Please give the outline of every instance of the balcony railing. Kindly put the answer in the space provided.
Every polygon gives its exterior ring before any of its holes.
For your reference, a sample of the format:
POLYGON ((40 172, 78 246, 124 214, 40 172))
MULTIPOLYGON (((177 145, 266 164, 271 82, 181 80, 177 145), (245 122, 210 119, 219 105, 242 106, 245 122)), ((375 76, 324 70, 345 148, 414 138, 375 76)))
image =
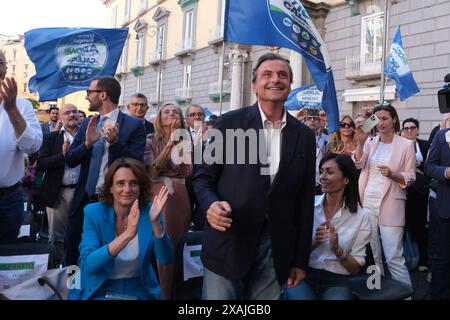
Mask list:
MULTIPOLYGON (((215 102, 216 103, 220 101, 220 82, 209 83, 208 95, 211 101, 215 102)), ((222 97, 222 101, 229 101, 231 93, 231 85, 230 81, 226 80, 224 82, 223 80, 222 97)))
POLYGON ((185 39, 175 44, 175 53, 174 51, 175 56, 180 56, 192 54, 195 50, 195 41, 192 39, 185 39))
POLYGON ((223 40, 223 35, 224 25, 222 24, 220 25, 218 25, 214 28, 209 30, 209 35, 208 44, 212 45, 216 44, 220 44, 223 40))
POLYGON ((361 63, 361 56, 352 56, 346 58, 345 73, 346 78, 354 79, 359 78, 363 79, 364 78, 369 78, 380 75, 382 68, 381 57, 377 58, 374 62, 370 63, 361 63))
POLYGON ((178 104, 183 105, 191 101, 192 99, 192 87, 181 87, 183 88, 179 88, 175 89, 175 100, 178 104))

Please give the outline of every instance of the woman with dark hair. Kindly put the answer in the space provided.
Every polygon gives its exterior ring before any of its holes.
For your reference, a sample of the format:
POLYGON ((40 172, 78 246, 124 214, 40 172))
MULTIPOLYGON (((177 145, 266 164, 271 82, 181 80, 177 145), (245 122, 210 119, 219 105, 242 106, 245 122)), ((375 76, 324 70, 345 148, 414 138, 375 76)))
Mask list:
POLYGON ((352 157, 357 145, 355 137, 355 124, 352 118, 348 115, 344 115, 341 119, 340 124, 340 129, 336 132, 329 135, 329 139, 328 143, 326 147, 327 152, 339 154, 345 154, 352 157))
POLYGON ((145 166, 139 161, 129 158, 120 158, 113 162, 107 171, 99 202, 85 206, 83 232, 80 247, 80 254, 79 263, 81 271, 81 290, 72 290, 69 299, 119 300, 160 299, 160 290, 157 277, 151 263, 151 259, 154 255, 159 263, 168 265, 173 259, 173 249, 170 239, 162 226, 161 211, 165 204, 168 197, 168 189, 163 187, 151 204, 150 182, 145 170, 145 166))
MULTIPOLYGON (((157 193, 164 185, 168 188, 171 195, 163 211, 165 229, 170 237, 175 249, 183 233, 187 231, 191 220, 191 207, 185 178, 192 176, 193 165, 182 160, 188 156, 190 162, 191 155, 181 155, 180 159, 173 159, 172 155, 176 153, 177 148, 181 145, 186 144, 191 145, 191 141, 188 130, 182 130, 185 128, 181 108, 173 104, 169 103, 161 107, 157 114, 155 122, 155 134, 147 137, 146 149, 144 155, 144 161, 150 171, 149 176, 152 182, 152 192, 157 193), (178 132, 180 137, 185 133, 183 140, 178 139, 178 132), (181 160, 178 164, 176 160, 181 160)), ((168 300, 171 296, 171 292, 173 272, 173 264, 165 265, 158 264, 159 277, 161 286, 161 295, 163 300, 168 300)), ((183 148, 181 152, 185 151, 189 148, 183 148)))
POLYGON ((412 142, 397 135, 400 130, 399 118, 394 107, 388 103, 375 106, 373 111, 379 119, 377 126, 380 135, 368 139, 369 135, 362 131, 361 126, 357 127, 358 146, 355 155, 356 167, 362 169, 359 180, 359 190, 363 205, 369 214, 371 220, 372 236, 370 243, 376 265, 380 268, 381 274, 384 274, 382 255, 383 250, 388 267, 393 279, 398 280, 411 285, 410 277, 406 267, 402 248, 405 220, 406 188, 412 184, 416 178, 415 171, 415 150, 412 142))
POLYGON ((352 293, 348 286, 348 275, 357 274, 365 263, 365 248, 370 239, 370 223, 367 215, 360 205, 360 200, 358 192, 357 171, 352 159, 348 156, 329 153, 322 158, 319 165, 320 171, 320 179, 323 195, 317 196, 315 201, 312 249, 305 280, 295 287, 285 290, 286 298, 290 300, 352 300, 352 293))

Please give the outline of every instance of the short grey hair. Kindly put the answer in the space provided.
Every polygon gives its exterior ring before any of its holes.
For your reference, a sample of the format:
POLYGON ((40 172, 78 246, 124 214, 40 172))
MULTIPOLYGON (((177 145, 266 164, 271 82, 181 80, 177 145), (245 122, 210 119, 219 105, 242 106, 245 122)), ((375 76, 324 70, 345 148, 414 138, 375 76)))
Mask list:
POLYGON ((140 93, 136 93, 132 95, 130 99, 130 102, 133 98, 137 98, 144 99, 146 100, 146 103, 148 103, 148 99, 147 98, 144 94, 140 93))
POLYGON ((200 106, 200 105, 193 103, 194 104, 190 104, 185 111, 185 116, 187 119, 190 110, 192 107, 196 107, 201 108, 203 113, 204 113, 204 111, 203 107, 200 106))

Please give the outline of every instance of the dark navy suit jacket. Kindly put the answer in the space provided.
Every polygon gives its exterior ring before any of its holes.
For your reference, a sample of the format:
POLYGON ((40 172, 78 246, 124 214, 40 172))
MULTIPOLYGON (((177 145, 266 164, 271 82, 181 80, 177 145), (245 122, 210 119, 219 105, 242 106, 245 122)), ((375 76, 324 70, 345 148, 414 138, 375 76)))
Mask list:
MULTIPOLYGON (((134 118, 119 111, 117 122, 119 125, 119 141, 108 148, 108 167, 115 160, 122 157, 128 157, 142 161, 145 149, 146 137, 145 128, 142 121, 134 118)), ((66 155, 66 161, 69 167, 74 167, 81 164, 80 175, 76 188, 74 198, 71 204, 70 214, 72 215, 79 211, 79 207, 83 199, 85 192, 91 157, 92 149, 87 150, 85 146, 85 137, 86 129, 90 119, 86 118, 83 122, 77 133, 71 146, 66 155)))
MULTIPOLYGON (((269 176, 260 174, 264 164, 259 157, 256 164, 250 164, 247 154, 245 164, 224 164, 200 165, 194 176, 194 190, 204 214, 214 201, 227 201, 232 208, 231 217, 233 221, 230 228, 223 232, 218 231, 205 224, 203 237, 202 260, 207 268, 220 275, 232 280, 244 279, 255 260, 260 234, 267 216, 271 235, 272 253, 277 279, 280 284, 286 283, 290 267, 297 267, 307 270, 312 238, 315 168, 315 137, 311 130, 287 113, 287 123, 282 132, 282 138, 279 169, 271 185, 269 176)), ((224 139, 223 147, 228 143, 225 129, 256 129, 257 133, 262 128, 262 120, 257 104, 224 114, 216 121, 215 128, 222 132, 224 139)), ((245 151, 266 143, 258 137, 256 146, 245 143, 245 151)), ((224 147, 222 160, 226 160, 228 150, 224 147)), ((234 163, 237 159, 236 152, 239 146, 234 146, 234 163)))
POLYGON ((431 145, 425 168, 425 173, 432 178, 439 180, 436 186, 436 200, 437 212, 439 216, 445 219, 450 218, 450 180, 445 178, 445 171, 447 167, 450 167, 450 146, 448 142, 446 142, 445 135, 450 129, 443 129, 436 134, 431 145))

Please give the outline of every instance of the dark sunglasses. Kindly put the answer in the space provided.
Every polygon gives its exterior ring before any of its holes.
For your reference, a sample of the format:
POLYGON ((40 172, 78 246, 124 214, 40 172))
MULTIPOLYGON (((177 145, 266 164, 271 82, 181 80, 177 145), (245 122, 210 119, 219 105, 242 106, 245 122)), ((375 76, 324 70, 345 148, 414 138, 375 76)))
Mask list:
POLYGON ((341 128, 355 128, 355 124, 353 123, 341 122, 340 124, 341 128))

